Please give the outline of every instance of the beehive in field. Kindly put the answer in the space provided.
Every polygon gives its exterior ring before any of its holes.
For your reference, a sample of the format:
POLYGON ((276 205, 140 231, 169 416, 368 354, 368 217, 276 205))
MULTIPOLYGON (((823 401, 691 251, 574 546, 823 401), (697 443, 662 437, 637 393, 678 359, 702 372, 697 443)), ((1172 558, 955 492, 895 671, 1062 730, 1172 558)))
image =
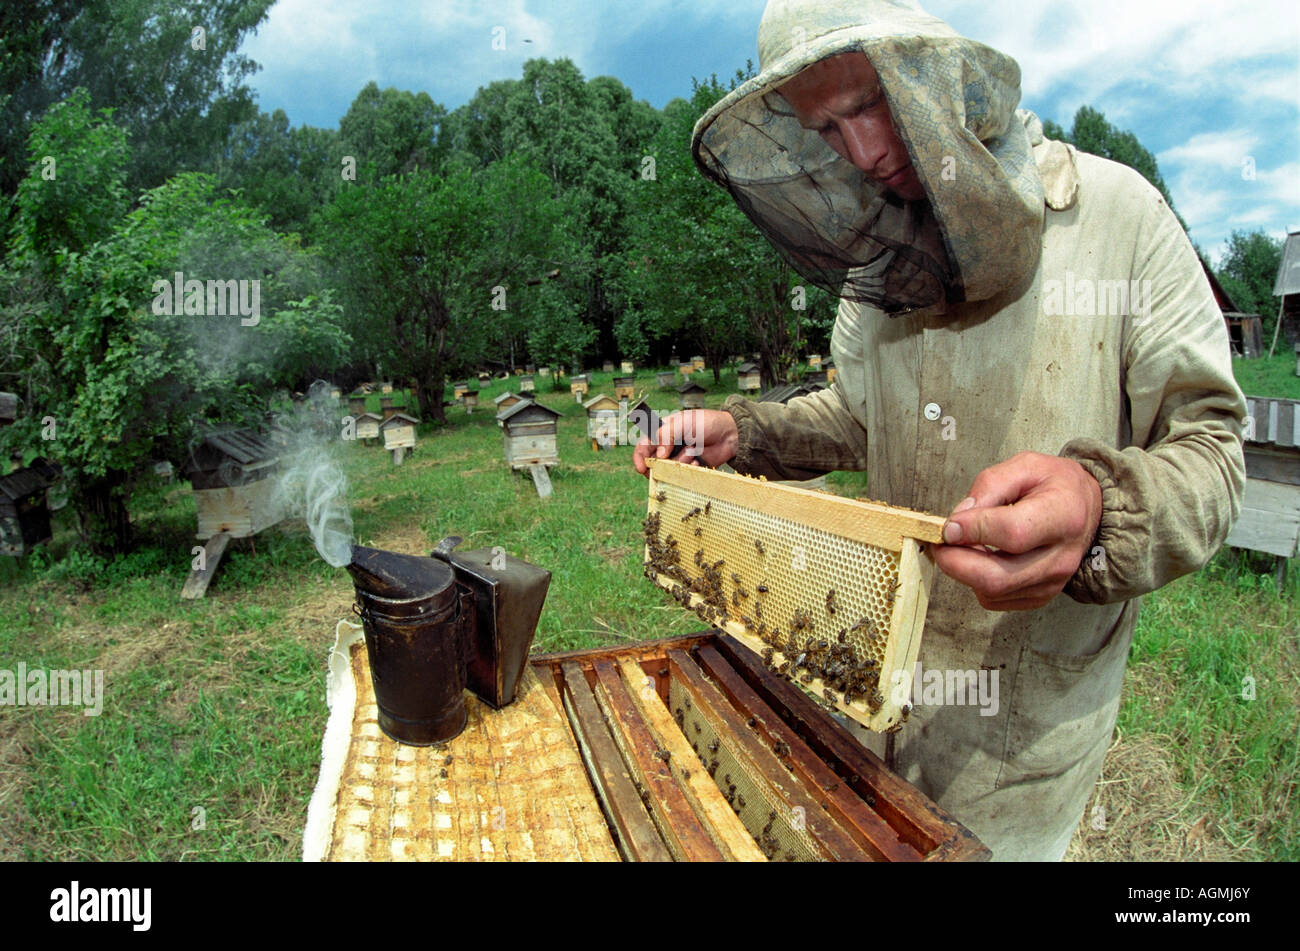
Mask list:
POLYGON ((707 623, 727 631, 761 655, 769 667, 875 731, 897 730, 907 715, 911 681, 927 607, 934 562, 923 546, 941 542, 944 518, 775 484, 668 461, 651 460, 649 511, 644 525, 646 574, 707 623))

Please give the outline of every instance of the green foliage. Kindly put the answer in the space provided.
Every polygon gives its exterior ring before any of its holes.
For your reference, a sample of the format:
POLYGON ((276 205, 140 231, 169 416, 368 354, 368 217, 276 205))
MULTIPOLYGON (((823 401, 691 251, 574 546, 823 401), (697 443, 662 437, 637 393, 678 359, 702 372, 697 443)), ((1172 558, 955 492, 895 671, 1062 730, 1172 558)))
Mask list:
POLYGON ((643 176, 634 184, 628 246, 618 283, 628 314, 617 325, 620 349, 634 352, 646 346, 646 338, 671 340, 685 356, 685 348, 702 353, 714 369, 715 381, 726 356, 756 347, 763 353, 767 383, 783 377, 809 331, 824 336, 833 320, 834 306, 828 295, 818 289, 805 289, 803 310, 795 309, 797 278, 726 193, 700 176, 689 153, 694 121, 726 92, 716 81, 697 86, 691 102, 677 99, 666 106, 663 123, 648 151, 654 160, 653 177, 643 176))
POLYGON ((373 80, 361 90, 340 122, 339 135, 343 152, 356 158, 358 170, 365 170, 374 178, 422 169, 441 168, 446 149, 441 140, 441 127, 446 116, 446 109, 424 92, 416 93, 389 88, 381 90, 373 80))
POLYGON ((1227 251, 1216 274, 1221 283, 1241 312, 1262 315, 1266 342, 1270 337, 1276 324, 1278 301, 1272 294, 1281 263, 1284 241, 1273 238, 1261 229, 1253 232, 1234 231, 1229 239, 1227 251))
MULTIPOLYGON (((290 383, 314 367, 336 365, 350 342, 341 329, 342 310, 319 285, 316 264, 295 242, 269 231, 257 212, 217 195, 211 177, 184 173, 141 197, 139 207, 122 217, 124 152, 120 131, 89 112, 82 98, 50 111, 33 129, 34 149, 54 140, 63 142, 68 179, 44 180, 37 166, 21 184, 14 216, 6 314, 27 365, 28 413, 22 424, 0 434, 0 444, 34 445, 39 420, 51 418, 54 438, 39 444, 64 466, 89 541, 97 553, 122 550, 129 544, 130 528, 125 508, 132 481, 151 459, 161 456, 182 464, 201 424, 260 418, 264 392, 290 383), (177 271, 188 281, 245 282, 240 301, 252 306, 251 289, 258 287, 260 314, 213 316, 177 313, 169 288, 177 271), (50 225, 55 218, 69 222, 60 232, 50 225)), ((210 304, 202 293, 193 299, 201 312, 210 304)))
POLYGON ((354 337, 369 348, 363 355, 382 364, 386 375, 416 380, 421 412, 426 419, 443 420, 442 396, 445 378, 471 369, 483 358, 490 342, 523 331, 547 313, 562 313, 553 293, 531 295, 525 281, 551 269, 555 258, 569 245, 562 204, 553 199, 546 179, 521 159, 512 158, 478 170, 455 164, 442 175, 423 170, 343 187, 322 214, 317 229, 342 288, 354 337))

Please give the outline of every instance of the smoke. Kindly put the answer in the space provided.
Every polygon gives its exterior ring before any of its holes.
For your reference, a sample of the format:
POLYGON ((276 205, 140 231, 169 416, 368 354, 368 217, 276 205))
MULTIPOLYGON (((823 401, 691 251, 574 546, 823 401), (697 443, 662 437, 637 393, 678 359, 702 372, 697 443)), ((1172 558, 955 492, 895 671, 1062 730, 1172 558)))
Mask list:
POLYGON ((277 491, 280 500, 291 514, 304 518, 318 553, 331 566, 342 567, 350 563, 353 540, 353 524, 347 498, 347 479, 329 452, 331 438, 337 427, 337 405, 330 394, 331 385, 317 380, 309 389, 307 399, 288 419, 281 417, 278 424, 287 430, 288 447, 277 491))

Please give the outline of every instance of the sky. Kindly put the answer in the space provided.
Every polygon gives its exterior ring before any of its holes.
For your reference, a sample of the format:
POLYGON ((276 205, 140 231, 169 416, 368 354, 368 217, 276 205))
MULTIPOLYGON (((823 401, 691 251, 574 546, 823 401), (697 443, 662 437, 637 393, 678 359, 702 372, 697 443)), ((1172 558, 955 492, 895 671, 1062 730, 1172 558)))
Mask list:
MULTIPOLYGON (((963 34, 1015 57, 1023 72, 1022 106, 1068 127, 1079 106, 1091 105, 1154 152, 1176 207, 1190 227, 1192 238, 1217 264, 1231 232, 1261 229, 1278 238, 1300 228, 1300 5, 1293 0, 1051 0, 991 3, 987 0, 930 0, 921 5, 963 34)), ((264 111, 284 109, 292 123, 334 128, 366 82, 426 93, 452 110, 493 80, 518 78, 528 58, 571 58, 587 78, 611 74, 655 108, 690 94, 692 77, 727 79, 756 55, 756 35, 765 0, 367 0, 280 0, 242 50, 262 67, 250 82, 264 111)))

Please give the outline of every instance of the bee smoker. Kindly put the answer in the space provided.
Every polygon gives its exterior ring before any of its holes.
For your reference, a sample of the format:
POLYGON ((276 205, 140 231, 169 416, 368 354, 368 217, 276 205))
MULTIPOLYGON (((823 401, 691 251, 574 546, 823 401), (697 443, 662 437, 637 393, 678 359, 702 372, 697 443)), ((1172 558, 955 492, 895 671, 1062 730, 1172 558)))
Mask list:
POLYGON ((410 745, 428 745, 452 739, 464 729, 468 718, 463 693, 466 686, 495 709, 513 701, 549 584, 550 573, 495 549, 454 553, 459 537, 442 540, 431 558, 354 546, 348 569, 353 578, 369 656, 381 730, 394 739, 410 745))

